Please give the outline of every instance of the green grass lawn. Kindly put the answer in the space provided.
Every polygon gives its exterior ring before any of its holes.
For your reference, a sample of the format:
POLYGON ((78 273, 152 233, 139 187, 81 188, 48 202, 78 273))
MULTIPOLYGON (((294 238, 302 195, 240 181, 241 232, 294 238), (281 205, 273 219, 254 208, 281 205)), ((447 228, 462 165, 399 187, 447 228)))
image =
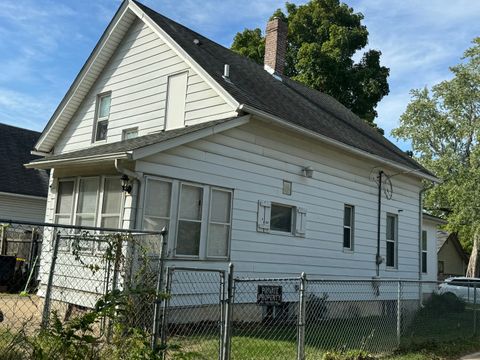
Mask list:
MULTIPOLYGON (((443 359, 457 358, 458 355, 480 350, 480 339, 473 338, 473 311, 467 310, 461 313, 444 314, 440 316, 418 316, 412 320, 404 319, 401 351, 393 352, 397 345, 395 318, 375 317, 366 317, 358 319, 343 319, 329 320, 307 325, 306 332, 305 350, 307 359, 321 359, 326 351, 340 351, 346 349, 362 349, 374 354, 383 359, 410 360, 443 359)), ((234 326, 232 341, 232 359, 237 360, 285 360, 296 359, 296 325, 276 324, 269 325, 253 323, 234 326)), ((214 359, 219 350, 219 341, 216 331, 199 337, 190 336, 183 338, 173 336, 170 340, 184 350, 198 354, 195 358, 202 359, 214 359)))

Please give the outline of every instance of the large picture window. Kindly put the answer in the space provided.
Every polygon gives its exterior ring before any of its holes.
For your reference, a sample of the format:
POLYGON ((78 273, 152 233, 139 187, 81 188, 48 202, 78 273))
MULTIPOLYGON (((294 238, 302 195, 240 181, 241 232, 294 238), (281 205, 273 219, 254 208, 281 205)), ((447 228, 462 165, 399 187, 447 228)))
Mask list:
POLYGON ((160 230, 164 227, 168 228, 170 236, 170 247, 173 251, 174 256, 179 257, 202 259, 210 258, 215 259, 225 259, 229 257, 231 226, 232 218, 231 211, 233 194, 232 190, 207 185, 183 182, 179 180, 147 177, 144 198, 143 227, 147 230, 160 230))
POLYGON ((99 227, 114 228, 121 228, 122 197, 120 177, 98 177, 80 177, 68 179, 59 179, 58 184, 55 222, 59 224, 70 225, 99 227))

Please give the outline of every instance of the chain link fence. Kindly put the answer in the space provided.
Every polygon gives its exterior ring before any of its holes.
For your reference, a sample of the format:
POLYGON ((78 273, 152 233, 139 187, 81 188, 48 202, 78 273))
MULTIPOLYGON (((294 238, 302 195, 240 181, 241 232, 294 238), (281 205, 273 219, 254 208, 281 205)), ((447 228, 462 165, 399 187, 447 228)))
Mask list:
POLYGON ((476 335, 480 284, 474 279, 458 279, 447 282, 377 279, 350 280, 309 278, 305 275, 291 278, 234 278, 233 265, 228 268, 222 263, 217 264, 221 269, 169 266, 161 257, 166 241, 165 234, 145 232, 56 225, 4 222, 0 222, 0 286, 0 358, 40 358, 59 359, 69 352, 75 353, 78 358, 105 359, 123 359, 138 356, 156 359, 263 359, 320 359, 329 351, 343 352, 354 349, 376 354, 390 353, 399 347, 428 342, 453 340, 476 335))
POLYGON ((163 240, 160 233, 99 228, 67 226, 52 224, 35 224, 1 221, 0 286, 0 353, 6 358, 35 358, 42 354, 43 358, 62 358, 62 352, 74 351, 94 357, 110 351, 109 344, 132 333, 150 336, 155 332, 153 315, 155 299, 161 296, 157 291, 158 275, 163 272, 161 258, 163 240))

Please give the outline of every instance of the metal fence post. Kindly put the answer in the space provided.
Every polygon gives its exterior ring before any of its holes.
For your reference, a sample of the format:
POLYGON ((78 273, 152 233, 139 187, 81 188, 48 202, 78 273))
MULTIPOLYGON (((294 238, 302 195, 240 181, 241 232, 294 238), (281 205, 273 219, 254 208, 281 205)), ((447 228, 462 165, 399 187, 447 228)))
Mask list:
POLYGON ((58 253, 58 249, 60 238, 60 234, 54 230, 53 239, 53 244, 52 255, 46 290, 43 310, 42 315, 42 323, 41 325, 43 329, 47 328, 49 324, 49 320, 51 304, 51 295, 53 283, 53 280, 58 253))
POLYGON ((163 302, 160 336, 161 342, 160 346, 163 352, 163 357, 165 360, 166 356, 167 331, 168 319, 167 314, 168 310, 171 291, 171 287, 172 277, 174 270, 174 268, 167 267, 166 273, 165 288, 164 293, 166 298, 163 302))
POLYGON ((300 279, 299 302, 298 314, 297 341, 297 360, 305 360, 305 335, 306 313, 306 296, 305 296, 307 280, 306 274, 303 272, 300 279))
POLYGON ((230 360, 231 348, 231 323, 233 312, 233 307, 234 285, 234 266, 231 262, 229 265, 227 285, 227 298, 225 302, 225 316, 224 335, 224 339, 222 345, 222 349, 221 360, 230 360))
POLYGON ((398 280, 397 297, 397 327, 396 331, 397 343, 398 348, 401 344, 401 318, 402 312, 401 308, 402 306, 401 302, 402 290, 402 282, 398 280))
POLYGON ((219 296, 220 312, 220 323, 219 356, 219 360, 222 360, 223 352, 223 347, 225 332, 225 292, 226 286, 225 282, 226 278, 226 273, 225 271, 220 273, 220 292, 219 296))
POLYGON ((162 321, 162 303, 165 297, 165 294, 161 294, 161 292, 164 288, 163 280, 164 276, 164 268, 165 254, 167 247, 167 229, 164 227, 161 232, 161 243, 159 264, 154 305, 154 313, 153 330, 152 343, 151 345, 153 350, 157 350, 157 345, 160 329, 162 321))
POLYGON ((6 225, 2 224, 0 224, 0 231, 1 229, 0 236, 0 255, 5 255, 6 253, 6 245, 7 247, 6 241, 7 243, 6 234, 6 225))
POLYGON ((474 284, 474 307, 473 326, 473 335, 476 336, 477 334, 477 287, 475 282, 474 284))

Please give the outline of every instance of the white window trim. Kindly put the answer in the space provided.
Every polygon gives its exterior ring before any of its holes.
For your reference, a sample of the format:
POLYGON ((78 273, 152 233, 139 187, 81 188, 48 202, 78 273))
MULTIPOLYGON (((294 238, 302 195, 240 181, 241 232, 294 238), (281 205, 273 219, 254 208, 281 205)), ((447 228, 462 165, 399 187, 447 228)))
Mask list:
POLYGON ((422 230, 421 248, 422 250, 422 259, 421 266, 422 274, 428 274, 428 268, 429 270, 428 261, 428 233, 426 230, 422 230), (423 254, 425 254, 426 262, 426 271, 423 271, 423 264, 424 266, 423 258, 423 254), (425 250, 423 247, 423 237, 425 233, 425 250))
POLYGON ((269 233, 275 235, 291 237, 306 237, 307 214, 308 210, 288 202, 280 202, 274 201, 258 200, 257 225, 257 232, 269 233), (289 232, 271 229, 271 211, 272 205, 276 205, 291 208, 292 212, 291 227, 291 231, 289 232))
MULTIPOLYGON (((138 137, 139 128, 137 127, 133 127, 131 128, 123 129, 122 132, 122 141, 127 140, 126 135, 128 132, 132 132, 135 131, 137 132, 137 136, 135 137, 138 137)), ((132 139, 131 137, 130 139, 132 139)))
MULTIPOLYGON (((74 186, 72 206, 72 211, 70 221, 70 225, 77 226, 77 209, 79 198, 80 179, 93 178, 97 178, 100 183, 97 192, 95 219, 94 227, 101 227, 104 187, 106 177, 107 178, 118 178, 120 187, 120 176, 111 175, 109 176, 82 176, 72 177, 58 178, 56 184, 57 190, 55 200, 55 209, 54 222, 56 222, 56 207, 58 203, 58 187, 60 182, 67 181, 74 181, 74 186)), ((122 191, 118 228, 121 228, 123 223, 124 208, 125 202, 125 196, 122 191)), ((100 250, 100 243, 97 248, 93 247, 87 250, 81 250, 81 253, 86 254, 93 254, 95 251, 100 250)), ((68 241, 68 249, 58 250, 61 251, 69 251, 71 247, 70 241, 68 241)))
POLYGON ((202 245, 202 241, 205 236, 204 232, 206 231, 205 227, 206 219, 205 213, 206 199, 206 192, 205 185, 202 185, 189 182, 180 182, 179 184, 178 195, 177 200, 179 205, 178 206, 175 220, 176 226, 175 238, 174 255, 177 258, 184 258, 197 259, 205 257, 205 250, 202 245), (199 255, 193 255, 179 254, 177 253, 178 241, 178 225, 181 220, 186 221, 200 223, 201 228, 200 228, 199 251, 199 255), (180 219, 180 203, 182 188, 183 185, 200 188, 202 189, 202 197, 201 216, 201 220, 180 219))
POLYGON ((385 245, 385 255, 386 253, 385 259, 385 263, 386 269, 391 270, 397 270, 398 268, 398 215, 391 213, 387 213, 385 219, 386 219, 385 228, 385 235, 386 243, 391 242, 395 243, 394 244, 394 266, 388 266, 387 263, 387 256, 388 252, 387 245, 385 245), (392 217, 395 219, 394 230, 394 235, 395 239, 393 240, 387 238, 387 222, 388 217, 392 217))
POLYGON ((141 218, 139 221, 140 226, 143 228, 144 219, 146 215, 145 212, 146 198, 148 194, 146 183, 149 179, 167 182, 171 183, 170 217, 168 223, 168 247, 167 256, 174 259, 195 260, 228 261, 230 258, 233 216, 233 212, 234 190, 217 186, 192 182, 152 175, 144 175, 145 186, 143 186, 142 203, 140 206, 141 218), (176 254, 179 214, 180 206, 179 208, 181 184, 203 188, 202 207, 202 221, 200 237, 199 252, 199 256, 176 254), (210 201, 212 189, 228 192, 231 194, 230 203, 230 228, 229 237, 227 240, 227 257, 220 257, 208 256, 208 242, 209 220, 211 216, 210 201))
POLYGON ((111 91, 107 91, 102 93, 97 94, 96 99, 94 123, 93 129, 92 140, 92 145, 93 143, 97 144, 101 144, 106 142, 108 137, 108 126, 110 117, 111 109, 111 102, 109 111, 108 116, 102 117, 102 118, 99 116, 101 100, 103 98, 110 96, 110 102, 112 99, 112 93, 111 91), (97 131, 98 123, 104 121, 108 122, 107 123, 107 134, 106 138, 101 140, 97 140, 97 131))
POLYGON ((349 252, 353 252, 354 248, 354 240, 355 210, 355 206, 353 205, 348 204, 344 204, 343 229, 345 232, 345 228, 351 229, 350 230, 350 246, 345 248, 344 243, 344 233, 342 235, 342 244, 343 250, 349 252), (350 224, 349 226, 345 225, 345 208, 348 208, 347 207, 351 209, 351 213, 350 224))
POLYGON ((270 212, 270 214, 272 210, 272 206, 276 205, 277 206, 285 207, 290 208, 291 212, 291 217, 290 232, 278 230, 272 230, 271 227, 271 215, 270 218, 270 232, 271 234, 280 235, 295 236, 296 215, 296 211, 297 207, 293 205, 283 203, 275 202, 271 202, 270 212))
POLYGON ((205 256, 207 259, 224 260, 229 258, 231 242, 232 227, 233 213, 233 190, 217 187, 212 186, 209 190, 210 194, 209 195, 208 217, 207 236, 205 243, 205 256), (212 256, 208 255, 208 245, 210 229, 210 224, 228 225, 229 229, 227 243, 227 256, 212 256), (210 205, 212 201, 213 191, 211 190, 221 191, 226 192, 230 194, 230 209, 229 216, 230 214, 229 222, 225 223, 210 221, 211 218, 212 208, 210 205))

